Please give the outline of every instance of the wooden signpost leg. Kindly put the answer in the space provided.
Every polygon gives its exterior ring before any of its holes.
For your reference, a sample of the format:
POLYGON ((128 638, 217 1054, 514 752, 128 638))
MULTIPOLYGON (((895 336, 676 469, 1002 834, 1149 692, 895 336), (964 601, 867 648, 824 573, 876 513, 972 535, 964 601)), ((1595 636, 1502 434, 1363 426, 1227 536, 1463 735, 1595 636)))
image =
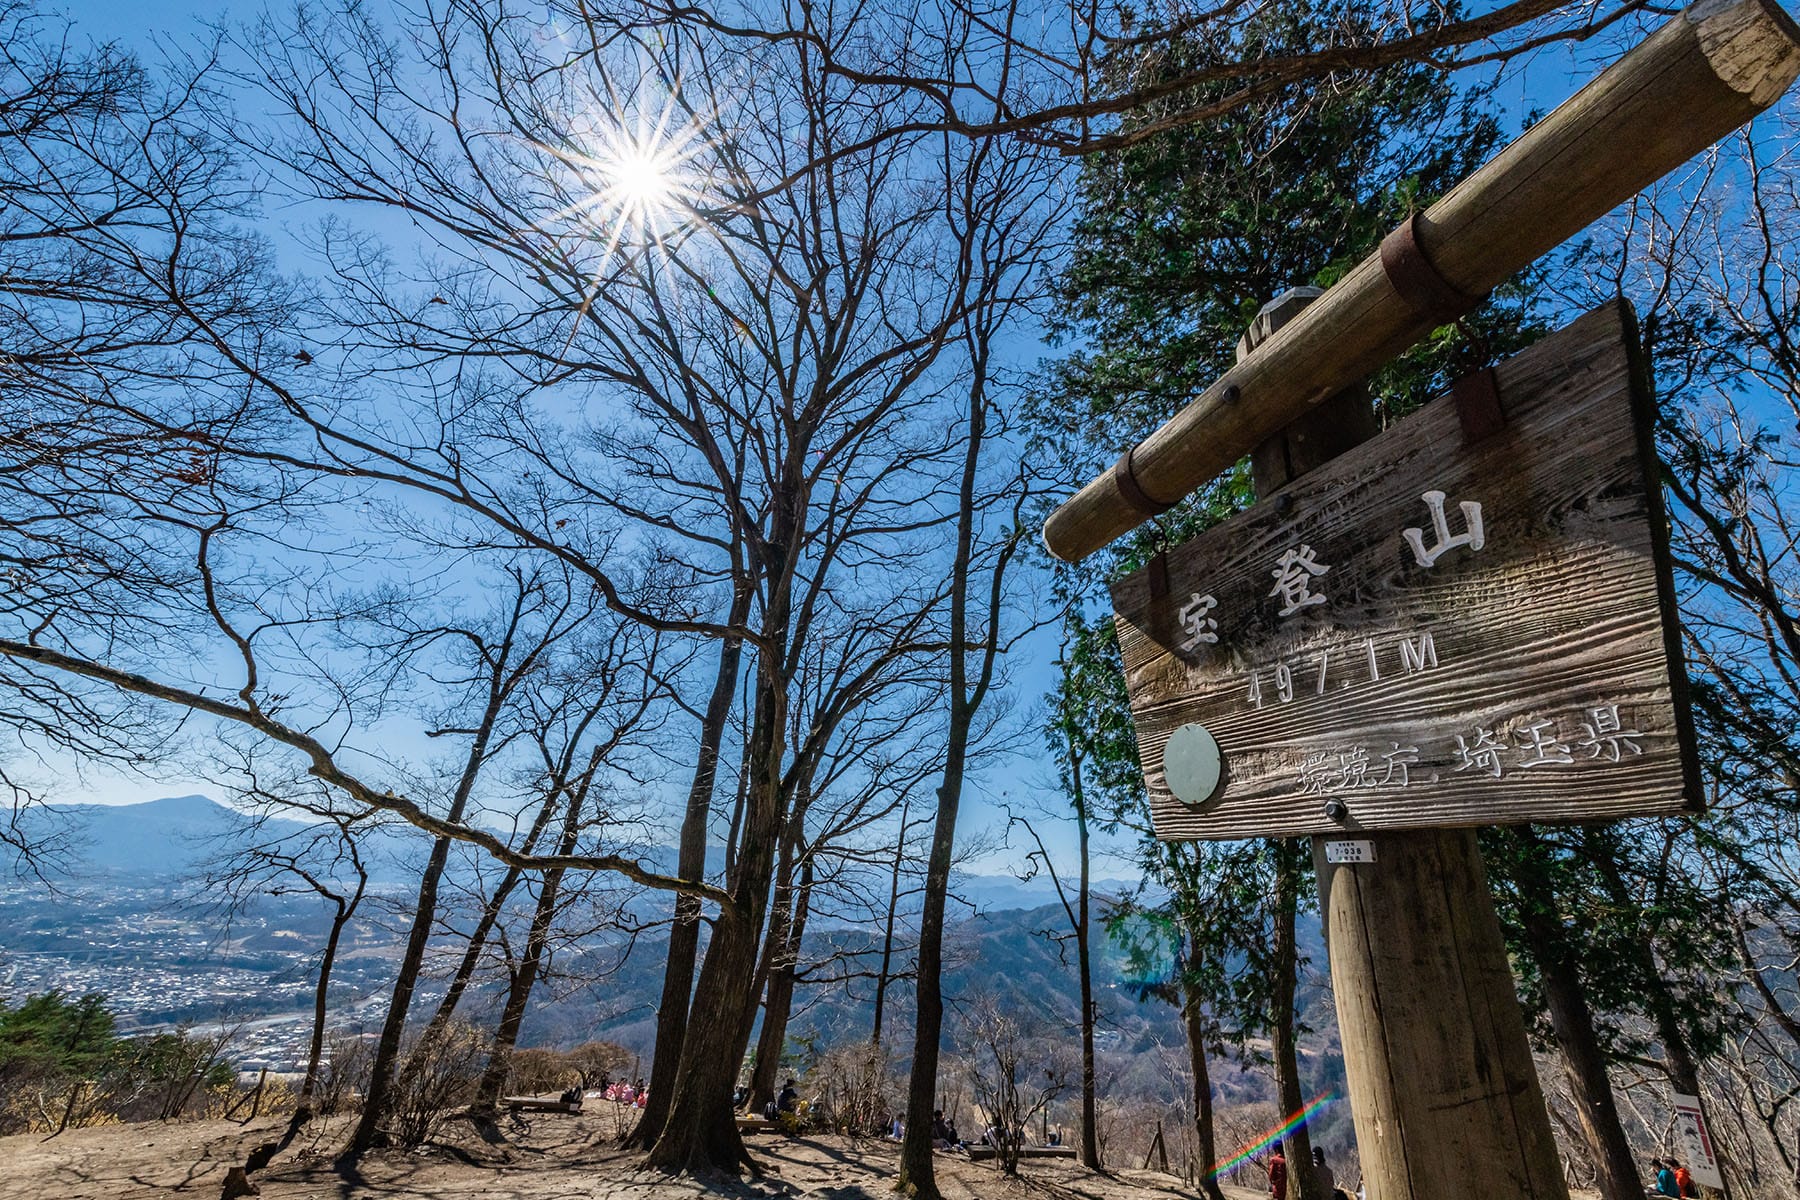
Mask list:
MULTIPOLYGON (((1568 1200, 1567 1189, 1515 992, 1513 976, 1472 830, 1362 833, 1373 848, 1373 862, 1327 863, 1324 837, 1312 839, 1320 901, 1357 1141, 1369 1200, 1451 1200, 1476 1194, 1548 1200, 1568 1200)), ((1358 389, 1331 398, 1254 451, 1253 481, 1260 498, 1378 432, 1368 398, 1358 389)), ((1264 308, 1238 348, 1242 358, 1320 293, 1296 288, 1264 308)))
POLYGON ((1323 838, 1313 838, 1323 921, 1358 1146, 1370 1200, 1442 1200, 1474 1194, 1568 1200, 1561 1165, 1531 1054, 1508 959, 1472 830, 1372 834, 1373 863, 1327 864, 1323 838))

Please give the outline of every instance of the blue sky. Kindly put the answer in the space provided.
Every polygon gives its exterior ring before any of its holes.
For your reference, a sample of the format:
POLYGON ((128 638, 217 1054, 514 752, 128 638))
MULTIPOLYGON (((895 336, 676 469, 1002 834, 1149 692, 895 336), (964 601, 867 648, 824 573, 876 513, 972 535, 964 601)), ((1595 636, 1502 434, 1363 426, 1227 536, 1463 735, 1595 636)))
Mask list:
MULTIPOLYGON (((83 0, 65 8, 76 20, 78 32, 99 41, 116 39, 139 48, 153 59, 158 40, 192 37, 205 19, 247 20, 257 11, 252 6, 191 6, 159 0, 83 0)), ((1495 95, 1512 120, 1514 130, 1526 113, 1552 108, 1618 54, 1618 43, 1610 38, 1590 44, 1549 46, 1505 68, 1495 95)), ((967 812, 971 827, 1001 825, 1007 805, 1024 811, 1057 807, 1054 775, 1041 752, 1041 738, 1027 734, 1024 752, 990 770, 976 784, 967 812)), ((204 780, 169 778, 151 782, 97 772, 86 782, 73 785, 60 799, 121 803, 208 789, 204 780)), ((1047 628, 1024 645, 1012 668, 1012 702, 1023 714, 1035 714, 1054 676, 1056 632, 1047 628)), ((1069 850, 1073 838, 1067 827, 1042 826, 1053 848, 1061 855, 1069 850)), ((1049 349, 1027 337, 1016 344, 1021 366, 1049 353, 1049 349)), ((989 866, 1016 860, 1020 852, 1015 848, 989 866)), ((1101 867, 1102 872, 1118 873, 1117 863, 1101 867)), ((290 243, 286 252, 298 253, 290 243)))

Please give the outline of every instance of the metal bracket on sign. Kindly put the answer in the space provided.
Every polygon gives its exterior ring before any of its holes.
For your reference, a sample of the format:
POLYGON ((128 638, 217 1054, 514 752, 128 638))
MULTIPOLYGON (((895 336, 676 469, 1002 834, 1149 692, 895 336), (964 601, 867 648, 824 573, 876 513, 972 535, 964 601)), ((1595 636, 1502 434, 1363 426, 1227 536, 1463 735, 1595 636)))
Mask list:
POLYGON ((1145 492, 1135 475, 1132 460, 1134 448, 1128 448, 1115 463, 1111 473, 1116 488, 1120 497, 1129 508, 1144 517, 1154 517, 1174 506, 1175 501, 1161 501, 1145 492))
POLYGON ((1169 583, 1167 551, 1163 550, 1155 554, 1147 564, 1147 580, 1150 597, 1154 601, 1167 596, 1169 592, 1169 583))
POLYGON ((1457 410, 1465 445, 1477 442, 1498 432, 1505 427, 1506 421, 1494 369, 1490 367, 1478 370, 1460 378, 1453 383, 1451 390, 1457 410))

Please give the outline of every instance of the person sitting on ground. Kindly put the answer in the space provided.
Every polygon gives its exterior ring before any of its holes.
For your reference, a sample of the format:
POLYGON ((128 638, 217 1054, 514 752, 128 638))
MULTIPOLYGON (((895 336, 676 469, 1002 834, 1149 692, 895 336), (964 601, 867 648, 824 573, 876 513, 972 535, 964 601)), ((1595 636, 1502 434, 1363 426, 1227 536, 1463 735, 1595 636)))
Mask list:
POLYGON ((1673 1160, 1669 1160, 1674 1166, 1674 1173, 1679 1196, 1686 1198, 1691 1197, 1697 1198, 1699 1194, 1688 1169, 1685 1165, 1673 1160))
POLYGON ((957 1149, 957 1138, 954 1128, 945 1118, 942 1109, 933 1111, 932 1134, 934 1149, 957 1149))
POLYGON ((785 1083, 777 1099, 776 1105, 779 1112, 788 1113, 794 1112, 798 1104, 799 1098, 794 1079, 789 1078, 785 1083))
POLYGON ((1660 1159, 1652 1159, 1651 1163, 1655 1171, 1655 1192, 1666 1196, 1679 1197, 1679 1188, 1675 1173, 1670 1163, 1660 1159))
POLYGON ((1270 1157, 1267 1167, 1269 1186, 1269 1193, 1274 1200, 1287 1200, 1287 1168, 1282 1141, 1278 1139, 1272 1144, 1270 1157))

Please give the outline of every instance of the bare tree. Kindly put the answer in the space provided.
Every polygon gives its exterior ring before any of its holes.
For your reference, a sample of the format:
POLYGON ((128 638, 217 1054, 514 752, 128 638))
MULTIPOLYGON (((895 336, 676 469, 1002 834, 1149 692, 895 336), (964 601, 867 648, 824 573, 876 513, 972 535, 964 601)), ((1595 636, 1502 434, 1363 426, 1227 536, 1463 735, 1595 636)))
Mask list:
MULTIPOLYGON (((900 138, 924 129, 976 140, 1014 139, 1070 156, 1122 148, 1169 130, 1196 126, 1296 84, 1326 88, 1394 63, 1425 62, 1448 72, 1495 64, 1560 40, 1587 40, 1645 11, 1635 0, 1569 11, 1546 0, 1516 0, 1477 14, 1445 5, 1422 11, 1397 4, 1376 5, 1366 21, 1343 19, 1318 44, 1278 57, 1259 54, 1245 32, 1273 6, 1251 0, 1231 0, 1217 5, 1158 4, 1145 9, 1113 10, 1087 0, 1034 9, 1014 2, 888 5, 877 9, 848 5, 673 4, 665 0, 641 0, 598 21, 586 7, 568 6, 569 19, 603 38, 706 35, 752 54, 770 46, 791 47, 813 59, 824 76, 856 86, 871 97, 898 89, 905 101, 872 137, 900 138), (1184 42, 1206 47, 1202 56, 1182 56, 1184 42), (1185 64, 1182 70, 1163 70, 1169 59, 1185 64)), ((845 151, 821 146, 807 168, 845 151)))
POLYGON ((1072 1066, 1047 1020, 987 995, 975 996, 962 1020, 963 1036, 969 1044, 965 1056, 973 1097, 984 1121, 1002 1173, 1016 1176, 1025 1137, 1032 1123, 1067 1088, 1072 1066))
POLYGON ((980 255, 986 269, 972 283, 1000 302, 972 307, 963 328, 971 365, 962 429, 963 461, 957 484, 954 556, 950 565, 948 703, 945 762, 928 864, 918 947, 915 1034, 899 1189, 927 1200, 938 1200, 930 1142, 943 1014, 941 982, 943 927, 959 809, 971 745, 980 741, 978 720, 995 682, 1000 655, 1016 632, 1009 621, 1009 572, 1018 559, 1031 492, 1024 474, 1009 477, 995 470, 996 449, 1006 434, 1001 403, 1006 384, 994 361, 995 339, 1018 305, 1028 304, 1037 285, 1036 271, 1047 248, 1048 224, 1027 225, 1016 242, 991 239, 1002 212, 1038 210, 1047 182, 1031 156, 1011 157, 986 145, 966 161, 951 163, 946 182, 970 256, 980 255), (985 486, 997 476, 1002 481, 995 492, 985 486))

